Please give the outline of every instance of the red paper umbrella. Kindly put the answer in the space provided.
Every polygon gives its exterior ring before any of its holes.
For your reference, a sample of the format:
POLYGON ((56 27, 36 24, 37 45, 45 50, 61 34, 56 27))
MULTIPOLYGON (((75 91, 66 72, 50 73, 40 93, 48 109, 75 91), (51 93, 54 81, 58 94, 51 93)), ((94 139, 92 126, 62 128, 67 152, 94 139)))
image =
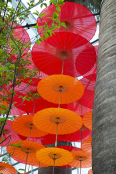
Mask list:
MULTIPOLYGON (((41 81, 37 79, 32 79, 32 82, 34 82, 29 85, 29 86, 26 84, 30 83, 26 81, 28 80, 24 80, 21 84, 20 87, 16 86, 15 88, 16 94, 13 99, 14 99, 13 102, 18 102, 15 105, 15 107, 24 111, 27 113, 35 113, 40 110, 47 108, 54 107, 58 107, 58 105, 47 101, 44 99, 39 95, 38 96, 37 87, 38 81, 41 81), (24 102, 22 98, 19 98, 19 96, 23 96, 23 98, 26 96, 31 98, 30 101, 25 100, 24 102), (18 92, 19 91, 21 92, 18 92)), ((60 106, 66 108, 67 105, 62 105, 60 106)))
MULTIPOLYGON (((97 68, 97 59, 92 69, 84 75, 84 77, 88 76, 92 74, 96 74, 97 68)), ((95 46, 94 46, 96 53, 96 58, 98 54, 98 45, 97 45, 95 46)))
POLYGON ((31 53, 33 61, 37 68, 45 73, 50 75, 53 74, 61 74, 61 73, 75 77, 82 75, 86 73, 92 68, 96 61, 96 52, 93 46, 89 43, 87 43, 88 41, 84 38, 78 35, 72 33, 64 32, 59 32, 61 33, 56 33, 52 36, 44 41, 43 41, 38 47, 37 42, 34 46, 31 53), (77 67, 77 71, 76 69, 77 67))
POLYGON ((81 99, 78 100, 78 103, 88 108, 93 109, 94 94, 95 85, 95 81, 90 81, 89 79, 85 78, 84 78, 80 80, 83 85, 85 89, 84 94, 81 99))
MULTIPOLYGON (((46 135, 45 136, 41 138, 41 144, 44 145, 52 144, 56 142, 56 135, 50 134, 46 135)), ((57 141, 66 141, 66 139, 61 135, 57 135, 57 141)))
POLYGON ((96 53, 94 46, 92 46, 92 45, 88 47, 81 52, 77 57, 75 62, 76 68, 80 75, 80 76, 85 74, 92 69, 96 61, 97 56, 96 53))
POLYGON ((72 141, 73 142, 83 142, 86 138, 91 137, 92 133, 92 131, 87 128, 88 127, 82 126, 82 128, 74 133, 64 135, 63 137, 66 139, 67 139, 68 142, 72 141))
POLYGON ((94 92, 95 91, 86 89, 84 93, 84 94, 80 100, 78 100, 78 104, 79 103, 82 105, 91 109, 93 109, 94 96, 94 92))
MULTIPOLYGON (((64 3, 63 7, 62 5, 58 6, 61 8, 61 13, 60 11, 59 17, 60 21, 65 23, 67 28, 66 29, 63 27, 60 28, 55 30, 55 32, 64 31, 72 32, 78 34, 79 34, 89 40, 94 36, 96 29, 96 21, 94 16, 90 10, 83 6, 79 4, 71 2, 64 2, 64 3)), ((53 12, 56 12, 55 7, 55 5, 50 5, 45 9, 41 12, 46 14, 42 19, 38 17, 37 22, 39 26, 41 26, 45 24, 47 21, 48 26, 51 27, 52 21, 49 17, 51 17, 53 16, 53 12)), ((42 29, 41 27, 38 31, 42 37, 42 30, 44 31, 43 27, 42 29)))

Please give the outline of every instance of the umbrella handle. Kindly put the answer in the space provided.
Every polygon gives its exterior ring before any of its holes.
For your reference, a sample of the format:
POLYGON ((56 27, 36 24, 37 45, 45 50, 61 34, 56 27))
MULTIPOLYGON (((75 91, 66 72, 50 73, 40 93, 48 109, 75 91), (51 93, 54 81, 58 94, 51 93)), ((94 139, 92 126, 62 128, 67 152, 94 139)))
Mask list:
POLYGON ((55 147, 57 147, 57 141, 58 129, 58 123, 55 124, 57 124, 56 131, 56 138, 55 147))
POLYGON ((26 173, 27 162, 28 156, 28 152, 27 154, 25 167, 25 171, 26 173))
POLYGON ((64 63, 64 57, 63 59, 62 69, 62 73, 63 75, 64 63))

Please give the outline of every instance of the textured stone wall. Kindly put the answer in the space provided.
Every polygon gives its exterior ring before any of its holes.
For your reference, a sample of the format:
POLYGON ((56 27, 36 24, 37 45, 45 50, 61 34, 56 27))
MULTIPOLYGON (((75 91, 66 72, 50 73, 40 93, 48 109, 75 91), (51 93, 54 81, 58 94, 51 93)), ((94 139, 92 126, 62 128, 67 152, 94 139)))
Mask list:
POLYGON ((92 135, 93 165, 92 163, 93 170, 93 174, 116 174, 116 0, 104 0, 101 11, 100 20, 100 28, 99 41, 98 56, 97 67, 98 65, 97 72, 97 78, 95 92, 94 104, 93 113, 93 125, 92 123, 93 129, 92 135))

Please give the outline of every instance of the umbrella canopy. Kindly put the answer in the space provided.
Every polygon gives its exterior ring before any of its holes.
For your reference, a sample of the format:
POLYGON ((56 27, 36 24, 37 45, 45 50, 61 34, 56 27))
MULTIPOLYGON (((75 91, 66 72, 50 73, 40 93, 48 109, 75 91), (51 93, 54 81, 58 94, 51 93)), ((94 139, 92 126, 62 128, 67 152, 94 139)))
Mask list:
POLYGON ((34 115, 33 122, 36 127, 41 130, 52 134, 56 134, 56 129, 58 134, 62 134, 61 135, 74 132, 81 128, 82 124, 82 119, 79 115, 72 111, 66 109, 58 108, 47 108, 49 109, 45 109, 38 112, 34 115), (57 126, 58 126, 58 130, 57 130, 57 126))
MULTIPOLYGON (((56 28, 55 32, 64 31, 72 32, 80 35, 84 37, 88 40, 91 40, 95 33, 96 29, 96 20, 94 16, 90 10, 80 4, 75 3, 71 2, 64 2, 64 5, 60 5, 58 6, 62 9, 61 10, 59 14, 59 17, 60 21, 65 23, 67 28, 62 27, 58 28, 56 28)), ((55 5, 51 4, 53 5, 51 5, 44 9, 41 13, 45 13, 46 15, 42 17, 42 19, 38 17, 37 22, 39 26, 43 26, 47 21, 48 26, 51 27, 52 21, 49 17, 53 17, 53 12, 57 12, 55 6, 55 5)), ((43 35, 44 30, 43 28, 39 28, 38 31, 39 32, 42 37, 43 35)))
POLYGON ((6 174, 10 173, 11 174, 15 174, 16 173, 16 169, 12 166, 9 164, 1 162, 0 165, 0 173, 2 174, 6 174))
POLYGON ((36 152, 40 149, 45 148, 44 146, 38 143, 31 141, 16 141, 12 143, 12 145, 19 144, 19 146, 15 147, 10 145, 8 146, 7 147, 7 152, 13 157, 20 160, 25 161, 26 165, 27 164, 30 162, 35 163, 33 162, 37 163, 38 161, 36 158, 36 152))
POLYGON ((62 136, 69 142, 72 142, 70 141, 75 142, 82 142, 86 139, 90 137, 91 137, 92 133, 92 131, 83 125, 80 130, 77 131, 73 133, 69 134, 66 134, 62 136))
POLYGON ((68 104, 67 105, 67 109, 71 110, 75 112, 81 116, 83 116, 88 112, 92 110, 92 109, 86 107, 78 103, 78 101, 68 104))
POLYGON ((8 120, 5 122, 8 124, 5 124, 3 134, 0 140, 0 146, 6 146, 10 144, 10 143, 14 141, 21 140, 17 133, 15 133, 11 126, 12 121, 8 120))
POLYGON ((91 168, 88 172, 88 174, 93 174, 93 172, 91 168))
POLYGON ((47 134, 48 133, 42 132, 44 131, 39 130, 34 126, 33 121, 33 115, 25 115, 21 116, 17 118, 15 118, 12 122, 12 129, 17 133, 23 136, 30 137, 41 137, 47 134))
POLYGON ((5 110, 1 107, 7 107, 8 106, 7 102, 2 100, 1 98, 0 101, 0 110, 5 110))
POLYGON ((87 152, 91 152, 92 154, 92 138, 90 137, 91 138, 87 138, 87 139, 83 141, 81 145, 82 149, 83 150, 87 152))
MULTIPOLYGON (((94 92, 95 88, 95 84, 96 82, 97 81, 93 80, 92 81, 84 77, 85 78, 83 78, 80 80, 84 87, 85 91, 84 90, 84 94, 78 101, 78 103, 84 106, 85 107, 90 108, 92 111, 93 107, 94 97, 95 90, 94 92)), ((91 78, 91 76, 88 77, 91 78)))
MULTIPOLYGON (((55 107, 59 107, 58 106, 57 104, 52 104, 54 103, 49 102, 41 97, 38 93, 37 90, 37 86, 38 82, 39 82, 41 81, 36 78, 30 80, 32 80, 32 84, 31 82, 30 84, 28 80, 24 80, 22 81, 20 87, 16 86, 15 89, 16 94, 13 99, 14 102, 18 102, 15 105, 15 107, 26 112, 26 113, 30 113, 33 114, 45 108, 55 107), (23 100, 23 97, 24 99, 26 95, 26 98, 29 98, 29 100, 23 100), (19 97, 22 96, 22 98, 19 97)), ((66 105, 62 105, 62 107, 66 108, 66 105)))
POLYGON ((80 99, 82 96, 84 92, 84 88, 81 82, 78 80, 72 77, 64 75, 52 75, 43 79, 38 83, 37 90, 38 92, 42 97, 50 102, 51 102, 59 104, 66 104, 71 103, 80 99))
POLYGON ((61 33, 55 33, 54 35, 40 43, 38 47, 37 43, 34 45, 31 53, 33 61, 36 67, 45 73, 50 75, 55 74, 61 74, 69 75, 75 77, 85 74, 93 67, 96 61, 96 52, 94 46, 90 43, 84 38, 79 35, 74 35, 73 33, 63 32, 65 33, 59 32, 61 33))
POLYGON ((92 111, 91 111, 87 113, 86 113, 83 118, 83 122, 85 126, 91 130, 92 130, 92 111))
POLYGON ((71 153, 67 150, 66 150, 59 148, 52 147, 48 148, 39 150, 36 154, 37 159, 41 162, 50 166, 60 166, 69 164, 73 159, 73 157, 71 153))
MULTIPOLYGON (((29 44, 30 40, 29 33, 28 35, 27 31, 20 25, 17 26, 13 28, 14 31, 13 36, 23 43, 24 45, 29 44)), ((28 52, 30 48, 28 47, 26 47, 24 51, 23 49, 23 54, 28 52)))
POLYGON ((74 159, 73 160, 69 165, 73 166, 71 167, 82 168, 88 168, 92 166, 92 156, 91 155, 93 154, 83 151, 84 150, 80 150, 78 151, 73 151, 71 152, 73 156, 74 159))

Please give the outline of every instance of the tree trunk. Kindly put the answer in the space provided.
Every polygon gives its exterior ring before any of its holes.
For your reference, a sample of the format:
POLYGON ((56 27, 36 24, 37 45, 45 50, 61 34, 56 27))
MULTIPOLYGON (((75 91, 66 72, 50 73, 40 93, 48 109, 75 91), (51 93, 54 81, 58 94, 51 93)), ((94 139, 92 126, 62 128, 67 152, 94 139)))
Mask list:
POLYGON ((93 174, 115 174, 116 172, 116 0, 104 0, 101 10, 100 18, 100 26, 99 45, 98 52, 97 73, 97 77, 95 93, 94 105, 93 112, 93 130, 92 135, 93 165, 92 163, 93 170, 93 174))

